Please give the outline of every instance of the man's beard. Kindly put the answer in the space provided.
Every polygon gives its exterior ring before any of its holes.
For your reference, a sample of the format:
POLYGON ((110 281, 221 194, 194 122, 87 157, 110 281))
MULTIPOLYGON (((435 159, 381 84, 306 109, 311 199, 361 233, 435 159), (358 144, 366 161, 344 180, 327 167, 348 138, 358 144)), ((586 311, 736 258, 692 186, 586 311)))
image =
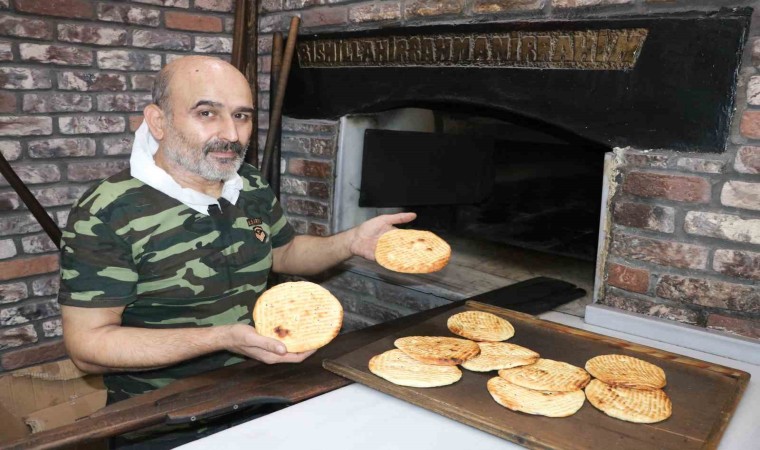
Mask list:
POLYGON ((228 142, 218 139, 214 139, 207 142, 199 149, 197 145, 190 142, 184 134, 172 128, 167 134, 164 149, 167 156, 171 161, 183 168, 208 180, 218 180, 227 181, 235 175, 243 163, 247 147, 238 142, 228 142), (215 152, 233 152, 237 155, 233 158, 215 158, 209 155, 215 152))

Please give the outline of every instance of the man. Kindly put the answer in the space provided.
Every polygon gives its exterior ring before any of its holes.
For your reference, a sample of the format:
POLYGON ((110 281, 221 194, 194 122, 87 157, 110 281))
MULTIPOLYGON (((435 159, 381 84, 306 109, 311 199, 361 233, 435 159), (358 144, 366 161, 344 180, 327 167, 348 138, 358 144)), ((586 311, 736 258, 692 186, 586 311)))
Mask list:
POLYGON ((246 78, 230 64, 212 57, 190 56, 170 62, 158 75, 154 89, 154 103, 144 108, 143 134, 137 133, 130 169, 110 177, 86 192, 73 208, 62 241, 60 302, 66 348, 75 364, 86 372, 103 373, 111 403, 165 386, 171 381, 253 358, 266 363, 299 363, 314 352, 288 353, 279 341, 258 335, 250 322, 254 302, 264 289, 270 269, 281 273, 307 275, 318 273, 356 254, 372 260, 378 237, 398 224, 414 220, 412 212, 378 217, 350 230, 327 238, 296 236, 283 214, 280 204, 254 167, 242 163, 252 132, 253 99, 246 78), (146 127, 159 143, 154 155, 141 139, 149 138, 146 127))

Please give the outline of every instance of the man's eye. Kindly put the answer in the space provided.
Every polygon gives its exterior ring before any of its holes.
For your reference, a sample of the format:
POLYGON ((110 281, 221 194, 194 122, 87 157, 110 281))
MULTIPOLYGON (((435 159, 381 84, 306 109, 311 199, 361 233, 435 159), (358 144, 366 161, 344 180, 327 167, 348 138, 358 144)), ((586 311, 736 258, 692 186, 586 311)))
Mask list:
POLYGON ((212 116, 213 113, 210 111, 201 111, 199 114, 204 117, 208 117, 212 116))
POLYGON ((250 117, 250 115, 246 113, 237 113, 236 115, 235 113, 235 118, 239 119, 240 120, 248 120, 250 117))

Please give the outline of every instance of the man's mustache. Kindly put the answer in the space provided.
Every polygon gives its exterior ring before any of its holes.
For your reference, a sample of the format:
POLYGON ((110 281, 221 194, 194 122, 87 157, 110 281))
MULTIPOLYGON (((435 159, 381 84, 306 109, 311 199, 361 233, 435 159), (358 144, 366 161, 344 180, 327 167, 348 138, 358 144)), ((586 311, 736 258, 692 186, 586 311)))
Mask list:
POLYGON ((245 153, 246 147, 239 142, 228 142, 217 139, 206 143, 203 148, 204 155, 214 152, 233 152, 240 156, 241 156, 245 153))

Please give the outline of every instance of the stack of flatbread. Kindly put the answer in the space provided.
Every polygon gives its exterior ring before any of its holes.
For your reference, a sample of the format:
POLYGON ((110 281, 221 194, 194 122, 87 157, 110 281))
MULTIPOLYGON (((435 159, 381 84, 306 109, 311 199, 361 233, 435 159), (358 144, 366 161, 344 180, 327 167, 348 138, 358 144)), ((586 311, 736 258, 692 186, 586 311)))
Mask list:
POLYGON ((639 423, 653 423, 665 420, 672 414, 672 404, 668 396, 662 389, 666 384, 666 376, 662 369, 652 364, 634 357, 617 354, 596 356, 586 362, 586 370, 596 378, 589 383, 585 391, 590 403, 595 407, 610 416, 622 420, 639 423))
POLYGON ((583 389, 590 380, 590 375, 584 370, 568 363, 540 358, 532 364, 514 368, 498 370, 499 376, 489 380, 487 385, 489 392, 496 402, 509 409, 535 415, 541 415, 549 417, 567 417, 577 412, 583 406, 585 399, 583 389))

